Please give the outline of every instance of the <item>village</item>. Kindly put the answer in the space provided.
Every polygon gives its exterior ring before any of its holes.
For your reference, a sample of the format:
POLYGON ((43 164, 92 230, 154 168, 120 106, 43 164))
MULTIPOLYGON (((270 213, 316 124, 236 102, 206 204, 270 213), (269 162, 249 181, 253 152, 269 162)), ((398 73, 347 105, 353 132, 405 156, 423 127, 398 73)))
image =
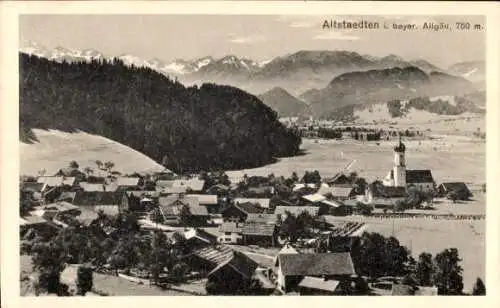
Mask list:
MULTIPOLYGON (((431 170, 406 169, 406 147, 400 136, 392 151, 394 165, 381 179, 370 183, 360 174, 349 172, 354 160, 333 177, 323 178, 317 169, 300 176, 294 172, 287 178, 275 175, 230 177, 223 172, 177 175, 170 171, 125 175, 113 170, 114 163, 96 160, 96 167, 80 169, 75 160, 52 176, 42 170, 38 176, 23 176, 20 185, 20 227, 22 263, 34 269, 21 278, 29 294, 100 295, 189 295, 414 295, 463 294, 458 251, 443 244, 443 251, 434 257, 430 253, 412 257, 411 249, 400 244, 396 237, 386 237, 370 231, 370 225, 362 220, 350 221, 336 219, 340 217, 364 217, 424 219, 470 220, 485 219, 481 214, 445 214, 435 210, 441 203, 452 204, 467 202, 474 196, 468 186, 461 181, 437 183, 431 170), (440 271, 441 267, 452 268, 448 271, 440 271)), ((479 277, 473 292, 483 292, 484 286, 479 277)))

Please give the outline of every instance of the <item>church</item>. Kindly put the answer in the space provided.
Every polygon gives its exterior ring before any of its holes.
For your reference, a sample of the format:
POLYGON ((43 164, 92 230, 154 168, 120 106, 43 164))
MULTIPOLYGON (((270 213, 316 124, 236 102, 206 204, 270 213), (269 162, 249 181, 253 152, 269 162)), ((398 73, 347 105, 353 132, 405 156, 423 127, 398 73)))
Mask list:
POLYGON ((436 185, 430 170, 406 170, 405 157, 406 147, 402 142, 400 137, 398 145, 394 149, 394 167, 388 174, 383 181, 383 185, 389 187, 404 187, 406 191, 409 187, 414 187, 423 192, 427 192, 435 190, 436 185))

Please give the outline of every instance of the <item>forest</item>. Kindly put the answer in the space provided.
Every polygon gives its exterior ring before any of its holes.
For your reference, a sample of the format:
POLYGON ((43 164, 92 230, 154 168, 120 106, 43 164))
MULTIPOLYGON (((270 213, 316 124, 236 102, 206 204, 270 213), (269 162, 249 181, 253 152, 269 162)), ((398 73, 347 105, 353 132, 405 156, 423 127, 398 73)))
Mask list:
POLYGON ((31 128, 56 129, 70 132, 79 130, 103 136, 124 144, 147 155, 177 173, 252 168, 273 162, 278 157, 298 155, 301 140, 298 135, 281 124, 277 119, 277 114, 254 96, 235 87, 210 84, 186 87, 177 81, 147 68, 127 66, 119 59, 107 60, 93 60, 89 62, 57 62, 20 53, 20 137, 23 142, 35 142, 31 128))

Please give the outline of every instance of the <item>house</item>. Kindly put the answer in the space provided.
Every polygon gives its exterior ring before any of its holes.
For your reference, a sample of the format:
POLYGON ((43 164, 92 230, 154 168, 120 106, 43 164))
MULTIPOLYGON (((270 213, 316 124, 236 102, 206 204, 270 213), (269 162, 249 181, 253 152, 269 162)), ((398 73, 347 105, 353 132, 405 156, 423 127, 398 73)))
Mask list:
POLYGON ((75 193, 74 198, 68 202, 83 208, 97 212, 102 211, 106 214, 111 215, 115 215, 121 212, 129 209, 132 205, 131 203, 132 199, 128 197, 125 192, 110 192, 106 191, 102 192, 89 192, 79 191, 75 193))
POLYGON ((220 243, 225 244, 239 244, 241 243, 243 239, 242 232, 244 223, 236 222, 225 222, 219 226, 219 230, 218 230, 220 234, 218 237, 217 241, 220 243))
POLYGON ((315 189, 317 188, 317 184, 313 183, 297 183, 293 185, 292 191, 297 191, 306 188, 315 189))
POLYGON ((437 189, 438 194, 443 197, 448 195, 449 193, 454 192, 456 195, 458 200, 467 200, 473 196, 466 184, 462 182, 447 182, 440 184, 437 189))
POLYGON ((314 253, 292 254, 282 254, 278 255, 277 282, 277 287, 281 292, 286 293, 293 291, 298 291, 299 285, 303 278, 307 276, 339 281, 339 286, 342 290, 346 284, 351 284, 351 278, 355 273, 353 262, 349 253, 314 253))
POLYGON ((248 214, 257 214, 265 212, 262 208, 255 204, 251 203, 234 203, 223 211, 222 215, 225 221, 238 221, 242 222, 246 220, 248 214))
POLYGON ((339 293, 337 289, 340 283, 340 281, 308 276, 305 276, 298 285, 299 294, 308 296, 311 295, 334 295, 339 293))
POLYGON ((193 179, 183 180, 175 180, 174 179, 172 188, 186 188, 186 191, 199 192, 203 191, 204 186, 205 182, 204 180, 200 180, 196 178, 191 178, 193 179))
POLYGON ((338 200, 325 200, 320 203, 319 208, 319 215, 324 215, 345 216, 350 215, 354 213, 355 205, 352 205, 355 200, 349 199, 351 200, 346 200, 342 201, 338 200))
POLYGON ((321 181, 324 183, 328 184, 330 186, 345 185, 349 185, 352 183, 351 182, 348 176, 341 172, 339 173, 338 173, 334 176, 329 178, 325 178, 321 181))
POLYGON ((370 204, 376 208, 392 208, 395 203, 399 201, 404 201, 406 197, 406 187, 399 187, 379 185, 373 183, 368 186, 366 193, 366 203, 370 204))
POLYGON ((245 221, 242 230, 242 240, 244 245, 274 246, 277 244, 277 238, 278 230, 276 221, 269 221, 265 222, 261 221, 245 221))
POLYGON ((312 194, 303 196, 302 195, 302 199, 306 201, 307 203, 311 204, 315 204, 320 202, 327 199, 326 198, 326 197, 320 194, 312 194))
POLYGON ((69 187, 74 187, 77 182, 75 177, 57 176, 41 176, 37 178, 37 183, 43 183, 44 185, 42 189, 42 191, 43 191, 50 187, 60 187, 64 186, 69 187))
POLYGON ((338 200, 342 201, 346 200, 351 199, 356 196, 356 192, 353 186, 348 186, 342 187, 336 186, 338 187, 332 187, 330 192, 332 200, 338 200))
POLYGON ((275 257, 274 260, 274 265, 276 268, 279 264, 278 260, 278 256, 281 254, 299 254, 299 253, 294 247, 289 244, 285 244, 275 257))
POLYGON ((198 199, 200 207, 201 206, 202 206, 206 207, 208 212, 211 214, 215 214, 220 213, 220 205, 218 201, 218 196, 216 195, 193 194, 189 194, 185 196, 188 197, 193 197, 198 199))
POLYGON ((289 212, 296 217, 302 213, 305 212, 309 213, 312 217, 314 217, 318 215, 320 207, 316 206, 277 206, 275 210, 275 214, 284 216, 286 212, 289 212))
POLYGON ((251 288, 253 279, 257 268, 258 268, 258 264, 241 252, 234 251, 231 257, 221 263, 206 275, 209 281, 222 287, 217 288, 222 289, 226 291, 228 295, 241 294, 247 292, 251 288))
POLYGON ((53 236, 57 233, 60 228, 56 225, 39 216, 25 216, 21 218, 19 223, 20 227, 20 235, 23 239, 27 237, 33 238, 37 235, 41 236, 47 239, 53 236))
POLYGON ((78 184, 83 190, 84 191, 105 191, 105 185, 100 183, 95 183, 81 182, 78 184))
POLYGON ((141 178, 137 177, 118 177, 116 181, 117 189, 119 191, 135 190, 139 190, 142 183, 143 182, 141 178))
POLYGON ((233 256, 233 250, 230 246, 226 245, 217 245, 213 246, 208 246, 201 248, 197 248, 192 251, 181 259, 188 264, 191 269, 198 271, 205 274, 208 273, 221 264, 225 262, 233 256))
POLYGON ((407 187, 416 187, 419 191, 430 192, 435 190, 435 182, 433 178, 432 174, 430 170, 406 170, 406 179, 407 187))
POLYGON ((198 198, 194 197, 187 197, 182 194, 178 195, 172 195, 165 197, 160 197, 158 201, 160 212, 163 217, 165 223, 172 223, 174 224, 185 223, 189 225, 202 225, 206 224, 209 217, 209 214, 205 206, 200 206, 198 198), (188 210, 185 217, 186 221, 182 221, 182 214, 183 208, 187 208, 188 210))
POLYGON ((258 204, 261 208, 265 208, 265 209, 269 208, 270 203, 270 199, 268 198, 235 198, 234 201, 236 203, 247 203, 258 204))

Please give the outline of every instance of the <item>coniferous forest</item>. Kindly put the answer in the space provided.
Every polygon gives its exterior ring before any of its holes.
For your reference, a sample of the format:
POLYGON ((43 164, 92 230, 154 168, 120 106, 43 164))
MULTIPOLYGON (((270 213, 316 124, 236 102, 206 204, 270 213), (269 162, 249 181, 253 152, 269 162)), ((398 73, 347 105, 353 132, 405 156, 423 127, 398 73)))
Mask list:
POLYGON ((187 87, 148 68, 128 67, 120 60, 93 60, 89 62, 57 62, 20 53, 20 133, 22 141, 29 141, 31 128, 56 129, 67 131, 79 130, 100 135, 124 144, 147 155, 177 173, 247 168, 255 167, 272 162, 277 157, 290 156, 298 153, 301 140, 296 133, 285 128, 277 119, 277 114, 254 96, 234 87, 211 84, 187 87))

